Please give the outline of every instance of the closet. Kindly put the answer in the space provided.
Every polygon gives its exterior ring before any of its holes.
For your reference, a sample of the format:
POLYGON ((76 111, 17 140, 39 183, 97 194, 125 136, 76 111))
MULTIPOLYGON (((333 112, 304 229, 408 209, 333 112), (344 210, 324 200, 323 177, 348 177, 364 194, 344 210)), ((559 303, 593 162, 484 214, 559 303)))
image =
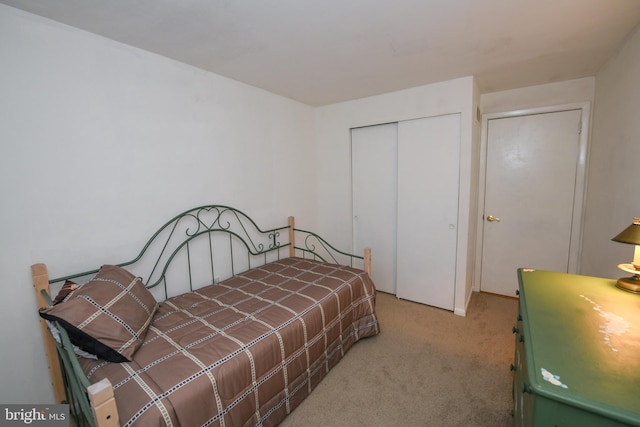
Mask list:
POLYGON ((368 246, 373 250, 373 278, 379 290, 397 295, 397 297, 450 310, 454 307, 459 186, 460 130, 460 114, 450 114, 352 129, 352 171, 354 248, 358 251, 368 246))

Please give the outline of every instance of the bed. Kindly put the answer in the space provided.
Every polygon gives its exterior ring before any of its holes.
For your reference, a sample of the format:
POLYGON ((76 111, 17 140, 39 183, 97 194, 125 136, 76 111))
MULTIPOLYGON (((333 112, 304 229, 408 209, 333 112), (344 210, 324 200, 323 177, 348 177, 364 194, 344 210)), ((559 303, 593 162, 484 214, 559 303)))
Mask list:
POLYGON ((147 242, 137 257, 128 262, 103 264, 100 268, 50 280, 45 264, 31 266, 56 402, 68 402, 74 424, 97 426, 156 426, 165 425, 198 426, 275 426, 297 407, 358 340, 378 334, 379 327, 375 311, 375 287, 370 277, 370 250, 359 256, 338 250, 316 234, 296 228, 292 216, 286 226, 263 230, 243 212, 228 206, 210 205, 184 211, 163 225, 147 242))

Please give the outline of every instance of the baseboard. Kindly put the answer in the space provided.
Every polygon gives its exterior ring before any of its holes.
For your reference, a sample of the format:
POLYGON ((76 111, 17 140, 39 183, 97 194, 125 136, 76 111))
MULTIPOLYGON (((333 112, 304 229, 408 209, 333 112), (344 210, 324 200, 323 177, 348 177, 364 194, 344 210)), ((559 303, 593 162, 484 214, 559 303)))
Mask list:
POLYGON ((454 310, 454 314, 464 317, 466 317, 466 313, 471 300, 473 293, 473 289, 468 295, 466 300, 465 303, 464 308, 455 308, 454 310))

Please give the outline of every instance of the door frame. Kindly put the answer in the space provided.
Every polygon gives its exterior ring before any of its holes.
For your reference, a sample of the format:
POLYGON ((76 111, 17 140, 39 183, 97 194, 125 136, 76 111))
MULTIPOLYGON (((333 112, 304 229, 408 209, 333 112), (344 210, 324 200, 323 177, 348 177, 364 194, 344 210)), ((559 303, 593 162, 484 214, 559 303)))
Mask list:
POLYGON ((479 173, 476 250, 473 287, 476 292, 481 290, 481 277, 485 199, 486 183, 486 162, 488 139, 488 122, 493 119, 506 118, 574 110, 581 110, 581 119, 578 158, 573 206, 573 213, 568 268, 569 273, 578 273, 580 266, 580 260, 583 226, 583 216, 586 200, 586 188, 588 161, 591 108, 591 102, 583 102, 533 108, 486 114, 482 114, 479 173))

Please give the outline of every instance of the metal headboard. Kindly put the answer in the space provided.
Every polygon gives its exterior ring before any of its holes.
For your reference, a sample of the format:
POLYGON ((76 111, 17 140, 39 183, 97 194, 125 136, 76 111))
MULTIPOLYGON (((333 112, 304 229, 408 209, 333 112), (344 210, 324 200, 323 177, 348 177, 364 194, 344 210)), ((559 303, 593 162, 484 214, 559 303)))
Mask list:
MULTIPOLYGON (((165 299, 169 296, 168 278, 172 275, 170 269, 178 264, 183 265, 174 269, 177 279, 185 288, 177 290, 174 294, 193 290, 201 286, 211 284, 252 268, 283 257, 296 255, 305 258, 312 258, 326 262, 353 266, 363 268, 363 256, 351 254, 337 249, 315 233, 295 228, 292 218, 288 225, 264 230, 257 225, 254 220, 240 210, 224 205, 205 205, 182 212, 168 221, 154 233, 134 259, 116 264, 122 267, 135 266, 132 272, 140 277, 148 288, 161 287, 165 299)), ((49 280, 53 284, 96 274, 99 268, 49 280)))
MULTIPOLYGON (((281 257, 280 250, 289 246, 290 242, 280 243, 281 231, 290 228, 286 226, 266 230, 262 230, 252 219, 240 210, 225 205, 206 205, 187 210, 173 217, 154 233, 134 259, 115 264, 122 267, 135 265, 135 274, 139 275, 148 288, 154 288, 160 285, 164 288, 164 294, 167 298, 167 284, 168 270, 178 258, 182 257, 186 263, 186 279, 191 290, 200 285, 213 283, 221 279, 269 261, 270 254, 275 260, 281 257), (193 262, 208 262, 207 269, 210 277, 200 283, 194 283, 193 262), (228 271, 216 272, 216 248, 220 252, 224 252, 224 264, 228 266, 228 271), (197 257, 193 257, 195 244, 200 244, 197 257), (220 248, 222 239, 226 240, 227 248, 220 248), (209 255, 205 261, 202 250, 209 255)), ((50 284, 96 274, 99 269, 95 269, 49 280, 50 284)))

